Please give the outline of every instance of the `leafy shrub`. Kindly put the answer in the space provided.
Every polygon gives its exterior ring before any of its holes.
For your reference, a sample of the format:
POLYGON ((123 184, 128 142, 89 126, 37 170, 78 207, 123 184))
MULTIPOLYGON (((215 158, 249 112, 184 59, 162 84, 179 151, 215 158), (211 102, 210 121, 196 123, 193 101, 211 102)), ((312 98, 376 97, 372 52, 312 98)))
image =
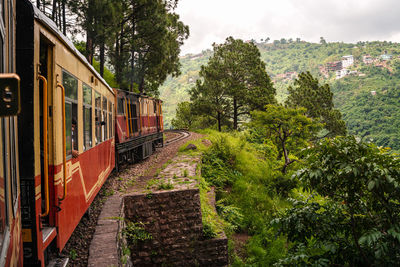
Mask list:
POLYGON ((211 239, 217 236, 217 233, 216 233, 211 225, 207 223, 204 223, 204 220, 203 223, 203 238, 207 239, 211 239))
POLYGON ((151 240, 152 239, 152 235, 145 230, 145 224, 141 222, 127 222, 126 227, 122 230, 122 234, 127 238, 127 241, 131 244, 138 244, 139 242, 143 242, 147 240, 151 240))
POLYGON ((243 226, 243 215, 241 212, 240 208, 236 207, 233 205, 227 205, 225 199, 221 199, 223 200, 219 200, 216 204, 216 208, 219 215, 227 222, 232 226, 232 230, 237 232, 241 230, 243 226))
POLYGON ((292 178, 288 175, 276 174, 278 175, 273 176, 268 185, 273 191, 274 192, 282 197, 288 197, 291 190, 297 187, 298 185, 298 181, 296 178, 292 178))
MULTIPOLYGON (((397 266, 400 259, 400 206, 398 200, 400 196, 400 159, 384 149, 379 148, 372 144, 357 141, 354 137, 348 136, 324 141, 308 151, 308 166, 297 174, 300 180, 307 189, 316 192, 325 198, 324 204, 311 201, 303 202, 299 201, 279 219, 274 221, 280 225, 280 230, 287 234, 288 238, 294 245, 288 259, 297 259, 296 255, 302 259, 303 265, 329 262, 330 265, 364 266, 397 266)), ((291 266, 294 262, 289 260, 287 266, 291 266)))

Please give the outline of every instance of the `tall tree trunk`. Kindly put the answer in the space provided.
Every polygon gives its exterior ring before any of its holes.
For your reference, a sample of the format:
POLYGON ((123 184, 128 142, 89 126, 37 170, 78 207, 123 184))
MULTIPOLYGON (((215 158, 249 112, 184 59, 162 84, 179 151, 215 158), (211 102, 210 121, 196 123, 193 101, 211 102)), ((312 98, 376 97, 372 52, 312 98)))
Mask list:
POLYGON ((140 79, 139 88, 138 87, 140 94, 142 94, 144 93, 144 75, 141 75, 140 79))
MULTIPOLYGON (((131 66, 130 83, 130 91, 133 91, 134 80, 135 70, 135 46, 132 40, 131 47, 131 66)), ((135 33, 135 20, 133 16, 132 18, 132 39, 134 39, 135 33)))
POLYGON ((88 30, 87 34, 86 49, 86 57, 89 63, 92 64, 93 64, 93 40, 90 32, 88 30))
MULTIPOLYGON (((135 70, 135 46, 133 42, 135 37, 136 24, 135 23, 135 16, 132 16, 131 25, 132 23, 132 35, 131 40, 132 38, 131 49, 131 66, 130 85, 130 91, 133 91, 134 82, 135 70)), ((131 3, 132 7, 136 6, 135 5, 135 0, 132 0, 131 3)))
POLYGON ((221 113, 219 112, 217 112, 217 117, 218 127, 218 131, 221 132, 222 131, 221 126, 221 113))
POLYGON ((117 40, 117 48, 116 46, 117 54, 116 69, 116 75, 117 81, 121 87, 122 84, 123 78, 123 65, 124 63, 122 59, 123 57, 123 53, 124 47, 123 43, 124 33, 124 24, 125 23, 121 22, 121 28, 119 40, 117 40))
POLYGON ((121 80, 120 75, 121 75, 120 68, 120 61, 121 63, 120 56, 120 39, 119 34, 121 33, 117 33, 116 35, 115 42, 115 62, 114 61, 115 67, 115 74, 116 80, 118 84, 121 84, 121 80))
POLYGON ((138 63, 139 67, 134 68, 140 70, 136 70, 137 76, 137 81, 139 81, 139 88, 138 88, 140 93, 143 94, 144 92, 144 81, 145 83, 144 76, 145 76, 144 71, 144 67, 143 58, 141 53, 139 53, 138 57, 138 63))
POLYGON ((55 20, 57 12, 57 2, 58 2, 57 0, 53 0, 52 9, 52 13, 51 17, 53 21, 55 21, 57 25, 57 21, 55 20))
POLYGON ((234 130, 237 130, 238 128, 238 105, 236 97, 234 97, 233 102, 233 107, 234 115, 233 113, 234 125, 234 130))
POLYGON ((100 45, 100 74, 102 78, 104 76, 104 72, 105 50, 105 43, 103 38, 100 45))
POLYGON ((67 0, 62 0, 62 20, 63 22, 62 27, 62 31, 65 36, 66 34, 66 17, 65 2, 67 0))
POLYGON ((288 162, 290 162, 287 151, 285 143, 285 139, 281 139, 281 144, 282 148, 285 161, 284 165, 282 169, 282 173, 284 174, 286 173, 286 169, 289 164, 291 164, 288 162))
POLYGON ((57 25, 60 29, 61 28, 62 22, 62 18, 61 13, 62 15, 61 6, 62 5, 57 5, 57 11, 58 15, 57 13, 58 21, 57 25))
POLYGON ((94 18, 95 14, 93 14, 94 6, 94 0, 88 0, 88 9, 89 11, 86 18, 88 27, 87 26, 86 33, 86 39, 87 37, 86 46, 86 57, 89 63, 93 65, 94 47, 95 42, 94 37, 94 33, 93 26, 91 26, 95 23, 94 18))

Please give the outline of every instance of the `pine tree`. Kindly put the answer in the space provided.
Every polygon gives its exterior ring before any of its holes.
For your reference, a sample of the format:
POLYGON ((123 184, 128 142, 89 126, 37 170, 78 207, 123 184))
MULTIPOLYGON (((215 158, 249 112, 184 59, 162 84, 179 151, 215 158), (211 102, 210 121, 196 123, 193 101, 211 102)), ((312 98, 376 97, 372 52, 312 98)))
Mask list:
MULTIPOLYGON (((210 97, 220 96, 219 98, 224 100, 224 102, 229 102, 230 112, 229 116, 233 118, 233 128, 237 131, 239 118, 245 115, 249 115, 250 111, 255 110, 263 110, 265 105, 275 103, 275 91, 268 75, 265 70, 265 65, 261 60, 258 48, 252 43, 246 43, 239 39, 228 37, 225 43, 221 45, 214 44, 214 54, 209 60, 208 65, 203 68, 200 75, 204 80, 196 89, 203 88, 203 95, 211 93, 210 97), (214 93, 217 89, 218 94, 214 93)), ((229 115, 224 112, 224 116, 229 115)))
POLYGON ((308 117, 320 120, 324 124, 324 128, 329 132, 323 137, 331 137, 339 135, 346 135, 347 130, 344 122, 341 117, 341 114, 338 110, 334 109, 333 99, 333 95, 328 84, 319 85, 318 79, 314 78, 309 72, 302 72, 294 82, 294 87, 290 86, 288 89, 289 94, 285 104, 290 107, 303 107, 307 109, 306 114, 308 117))

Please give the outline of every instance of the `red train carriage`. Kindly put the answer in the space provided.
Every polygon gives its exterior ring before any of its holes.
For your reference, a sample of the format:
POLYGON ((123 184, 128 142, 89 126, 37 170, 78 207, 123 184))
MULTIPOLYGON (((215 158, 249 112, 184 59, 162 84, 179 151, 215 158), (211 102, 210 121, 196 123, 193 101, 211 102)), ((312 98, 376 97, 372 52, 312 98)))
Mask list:
POLYGON ((116 159, 117 163, 128 162, 132 162, 136 160, 140 160, 146 158, 153 153, 156 146, 163 146, 163 128, 162 105, 161 100, 150 97, 116 89, 116 101, 117 105, 116 120, 116 159))
POLYGON ((17 135, 18 133, 18 120, 17 116, 18 106, 18 77, 15 73, 15 7, 16 3, 15 0, 0 1, 0 74, 0 147, 0 266, 22 266, 22 252, 21 219, 20 212, 21 208, 19 184, 18 145, 17 135))
POLYGON ((27 0, 19 0, 17 4, 17 72, 21 78, 21 98, 22 104, 19 125, 20 173, 22 197, 22 222, 24 257, 24 266, 43 266, 48 263, 47 252, 51 247, 61 251, 85 212, 114 167, 115 161, 114 120, 114 106, 115 96, 113 91, 66 37, 57 29, 56 25, 27 0))

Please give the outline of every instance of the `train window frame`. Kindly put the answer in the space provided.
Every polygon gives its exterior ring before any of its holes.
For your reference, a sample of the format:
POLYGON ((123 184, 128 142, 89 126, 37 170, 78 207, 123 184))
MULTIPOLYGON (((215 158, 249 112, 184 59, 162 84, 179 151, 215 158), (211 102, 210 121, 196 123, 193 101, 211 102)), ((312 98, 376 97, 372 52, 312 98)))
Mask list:
POLYGON ((4 228, 2 233, 0 233, 0 250, 2 251, 1 255, 5 255, 3 253, 3 249, 8 247, 7 240, 7 234, 9 234, 9 211, 10 207, 8 199, 9 199, 9 194, 7 176, 8 176, 7 171, 8 173, 8 161, 6 155, 9 155, 8 150, 10 145, 6 145, 7 141, 6 130, 6 122, 7 118, 0 118, 1 128, 1 134, 2 150, 3 156, 2 160, 3 168, 3 172, 4 198, 4 224, 4 228))
POLYGON ((112 135, 112 107, 111 102, 112 101, 108 100, 108 136, 110 140, 113 136, 112 135))
POLYGON ((65 150, 67 160, 72 158, 72 151, 79 151, 79 129, 78 124, 79 126, 78 119, 79 121, 78 112, 78 105, 79 107, 78 99, 78 95, 79 79, 65 69, 62 69, 62 83, 65 89, 65 105, 67 110, 67 105, 71 105, 70 114, 70 118, 66 117, 68 116, 67 111, 65 113, 66 115, 65 121, 66 135, 66 152, 65 150), (75 90, 76 99, 68 97, 71 95, 67 95, 68 86, 66 86, 66 81, 65 77, 69 76, 76 82, 76 92, 75 90), (72 131, 72 119, 74 116, 75 113, 75 122, 76 120, 75 132, 76 146, 75 141, 72 137, 73 132, 72 131), (68 150, 67 146, 69 142, 68 137, 68 131, 70 131, 70 150, 68 150))
POLYGON ((8 24, 9 22, 8 29, 8 43, 10 48, 8 50, 8 54, 10 59, 11 57, 11 60, 9 60, 9 64, 8 68, 10 73, 15 71, 14 68, 15 68, 14 59, 15 55, 14 53, 14 49, 11 49, 11 47, 14 47, 14 38, 15 38, 13 29, 15 28, 14 25, 14 17, 12 13, 14 9, 13 8, 13 1, 8 1, 9 5, 8 10, 8 24))
POLYGON ((10 155, 12 159, 10 163, 11 171, 11 178, 10 176, 11 184, 10 182, 11 190, 11 196, 14 219, 16 217, 18 210, 18 197, 19 193, 18 178, 17 166, 16 163, 18 159, 18 156, 16 148, 17 146, 17 141, 15 137, 16 133, 16 126, 15 128, 16 123, 14 119, 14 117, 10 117, 9 124, 10 122, 10 130, 12 127, 12 133, 10 137, 10 141, 11 145, 10 150, 10 155))
POLYGON ((115 113, 114 115, 115 111, 115 107, 113 102, 112 105, 112 111, 111 109, 112 117, 112 132, 111 130, 112 134, 112 138, 116 137, 115 136, 115 113))
POLYGON ((107 110, 108 103, 107 103, 108 101, 106 97, 104 96, 102 96, 102 123, 101 121, 102 142, 108 140, 108 118, 107 120, 108 112, 108 108, 107 110))
POLYGON ((2 19, 0 19, 0 47, 0 72, 3 73, 5 69, 5 44, 7 40, 5 40, 5 30, 6 32, 5 25, 5 20, 4 1, 2 1, 3 3, 3 9, 1 14, 0 14, 2 17, 2 19))
POLYGON ((86 151, 93 147, 93 120, 92 116, 93 102, 93 93, 92 95, 93 90, 90 86, 85 83, 82 83, 82 101, 83 133, 83 151, 86 151), (85 91, 89 91, 88 95, 90 95, 90 101, 87 101, 85 97, 85 91), (88 121, 89 125, 87 130, 86 126, 87 120, 86 115, 88 114, 89 116, 88 121), (86 137, 87 131, 89 134, 89 142, 86 137), (87 146, 87 140, 89 144, 87 146))
POLYGON ((97 145, 101 143, 102 142, 101 139, 102 135, 101 134, 101 107, 102 107, 101 103, 101 99, 102 97, 100 93, 95 90, 94 89, 95 100, 95 104, 94 102, 95 108, 94 106, 95 112, 95 126, 94 124, 95 130, 95 145, 97 145))
POLYGON ((120 115, 125 115, 125 100, 122 98, 117 98, 117 114, 120 115))

